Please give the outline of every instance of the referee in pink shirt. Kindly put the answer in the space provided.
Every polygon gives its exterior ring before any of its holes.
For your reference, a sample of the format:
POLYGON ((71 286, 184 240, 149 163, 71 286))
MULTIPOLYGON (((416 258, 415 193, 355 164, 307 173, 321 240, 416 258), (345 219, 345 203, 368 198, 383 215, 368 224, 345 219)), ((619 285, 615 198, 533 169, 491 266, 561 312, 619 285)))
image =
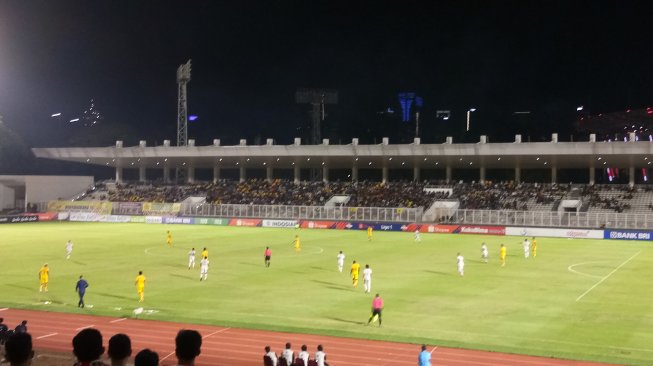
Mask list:
POLYGON ((372 313, 369 319, 367 324, 369 325, 371 323, 375 316, 378 316, 379 326, 381 326, 382 320, 382 310, 384 306, 383 300, 378 293, 377 293, 374 299, 373 298, 372 309, 372 313))
POLYGON ((266 247, 264 254, 265 260, 265 265, 266 267, 270 267, 271 253, 271 251, 269 247, 270 246, 266 247))

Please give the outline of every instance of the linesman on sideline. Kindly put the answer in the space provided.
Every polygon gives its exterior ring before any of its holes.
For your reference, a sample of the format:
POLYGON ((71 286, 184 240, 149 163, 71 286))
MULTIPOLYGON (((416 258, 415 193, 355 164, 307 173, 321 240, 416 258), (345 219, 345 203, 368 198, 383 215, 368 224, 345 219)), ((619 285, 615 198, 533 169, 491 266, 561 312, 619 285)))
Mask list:
POLYGON ((369 319, 368 320, 368 325, 378 319, 379 324, 379 328, 381 326, 382 322, 382 312, 384 305, 383 300, 378 293, 377 293, 372 303, 372 313, 369 319))

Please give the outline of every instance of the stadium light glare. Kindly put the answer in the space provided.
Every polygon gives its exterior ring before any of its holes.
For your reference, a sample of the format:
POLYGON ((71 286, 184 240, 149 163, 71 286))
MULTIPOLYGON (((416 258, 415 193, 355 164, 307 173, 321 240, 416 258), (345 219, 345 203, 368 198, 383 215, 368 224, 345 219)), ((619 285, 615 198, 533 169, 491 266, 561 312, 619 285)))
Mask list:
POLYGON ((58 117, 62 115, 62 113, 58 112, 53 114, 52 113, 51 117, 58 117))
POLYGON ((70 123, 76 122, 80 120, 79 118, 77 118, 69 120, 70 123))
POLYGON ((580 105, 582 106, 578 106, 576 109, 576 111, 582 111, 584 108, 584 106, 580 105))

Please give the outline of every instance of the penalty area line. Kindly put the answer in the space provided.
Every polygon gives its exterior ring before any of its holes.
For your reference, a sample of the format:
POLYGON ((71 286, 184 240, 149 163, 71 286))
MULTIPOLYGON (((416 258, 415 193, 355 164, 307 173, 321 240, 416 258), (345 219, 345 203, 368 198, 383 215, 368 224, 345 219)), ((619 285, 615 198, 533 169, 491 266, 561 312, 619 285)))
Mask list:
POLYGON ((575 300, 577 302, 608 278, 618 270, 625 265, 630 261, 641 253, 641 250, 622 263, 616 268, 607 275, 602 278, 595 284, 582 294, 575 300))

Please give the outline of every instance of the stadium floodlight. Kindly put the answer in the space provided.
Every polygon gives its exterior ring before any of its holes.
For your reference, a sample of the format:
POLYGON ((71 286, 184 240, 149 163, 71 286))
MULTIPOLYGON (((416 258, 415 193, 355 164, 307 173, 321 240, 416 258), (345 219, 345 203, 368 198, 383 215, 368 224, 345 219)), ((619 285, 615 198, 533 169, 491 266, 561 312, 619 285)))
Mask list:
POLYGON ((576 109, 576 111, 582 111, 584 108, 584 106, 580 105, 582 106, 578 106, 576 109))
POLYGON ((62 113, 60 112, 56 113, 55 113, 50 116, 52 117, 58 117, 62 115, 62 113))
POLYGON ((471 112, 475 112, 476 110, 476 108, 470 108, 469 111, 471 112))
POLYGON ((77 118, 74 118, 76 119, 72 119, 69 121, 70 123, 77 122, 81 119, 77 118))

